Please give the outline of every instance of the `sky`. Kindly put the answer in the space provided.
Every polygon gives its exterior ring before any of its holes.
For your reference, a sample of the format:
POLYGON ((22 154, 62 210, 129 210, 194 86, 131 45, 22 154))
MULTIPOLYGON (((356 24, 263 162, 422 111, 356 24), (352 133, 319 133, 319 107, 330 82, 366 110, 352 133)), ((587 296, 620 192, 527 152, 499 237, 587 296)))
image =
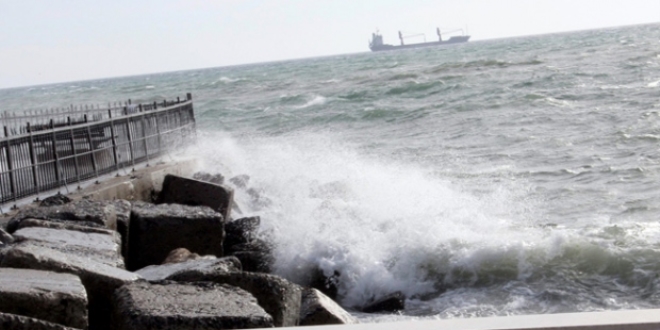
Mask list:
POLYGON ((398 43, 397 31, 408 33, 425 33, 428 41, 435 37, 435 27, 443 30, 462 29, 471 35, 470 41, 660 22, 660 0, 360 0, 31 0, 0 0, 0 88, 4 88, 194 69, 363 52, 368 51, 368 40, 372 32, 381 31, 386 43, 398 43))

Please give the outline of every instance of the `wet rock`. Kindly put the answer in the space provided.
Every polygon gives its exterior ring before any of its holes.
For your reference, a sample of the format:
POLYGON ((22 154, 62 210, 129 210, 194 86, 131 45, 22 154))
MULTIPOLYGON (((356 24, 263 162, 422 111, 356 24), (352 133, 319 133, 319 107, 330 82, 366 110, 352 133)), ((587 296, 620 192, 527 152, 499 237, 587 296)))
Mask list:
POLYGON ((229 273, 220 273, 206 274, 192 273, 176 276, 176 281, 188 281, 192 282, 203 281, 207 281, 225 284, 238 287, 249 292, 256 297, 260 306, 273 317, 273 322, 276 327, 288 327, 298 325, 299 321, 301 298, 301 287, 275 275, 247 272, 231 272, 229 273))
POLYGON ((193 179, 201 181, 205 181, 217 184, 223 184, 224 182, 224 178, 225 177, 220 174, 213 174, 213 175, 207 172, 198 172, 193 175, 193 179))
POLYGON ((189 206, 174 204, 161 204, 157 205, 145 203, 135 203, 132 209, 129 234, 128 270, 134 270, 161 263, 174 248, 185 248, 193 252, 203 255, 223 256, 224 220, 222 215, 205 206, 189 206))
POLYGON ((58 193, 58 194, 51 196, 50 196, 46 198, 40 202, 39 206, 43 207, 59 205, 63 205, 71 202, 72 200, 68 197, 62 194, 58 193))
POLYGON ((229 218, 231 207, 233 203, 233 190, 227 186, 185 178, 173 175, 167 175, 164 180, 158 203, 173 203, 194 206, 207 206, 217 212, 221 213, 225 219, 229 218))
POLYGON ((225 225, 225 239, 223 243, 225 251, 231 250, 234 245, 247 243, 257 238, 256 231, 258 230, 260 223, 260 217, 255 216, 253 217, 247 217, 228 222, 225 225))
POLYGON ((400 292, 398 291, 391 294, 385 296, 367 305, 362 308, 362 312, 367 313, 391 313, 405 309, 405 296, 400 292))
POLYGON ((231 254, 235 257, 240 261, 243 266, 244 271, 264 273, 270 273, 272 270, 273 259, 272 254, 255 251, 236 251, 231 254))
POLYGON ((110 234, 106 233, 83 232, 72 230, 37 227, 26 227, 18 230, 14 233, 14 237, 17 242, 24 242, 35 245, 47 247, 60 251, 64 253, 73 254, 107 264, 114 267, 124 268, 124 262, 120 252, 120 239, 118 234, 114 232, 110 234))
POLYGON ((335 324, 353 324, 358 323, 356 318, 352 316, 334 301, 316 289, 312 288, 304 288, 302 294, 300 316, 300 326, 326 325, 335 324))
POLYGON ((58 324, 49 322, 34 318, 18 315, 8 313, 4 313, 0 312, 0 329, 15 330, 77 330, 74 328, 68 327, 58 324))
POLYGON ((230 184, 231 183, 238 188, 246 188, 249 182, 250 178, 248 175, 244 174, 242 175, 238 175, 229 179, 230 184))
POLYGON ((242 268, 239 260, 234 257, 222 257, 224 258, 204 259, 191 260, 179 263, 148 266, 134 272, 138 274, 148 281, 175 280, 191 278, 201 278, 205 276, 210 276, 216 273, 240 272, 242 268))
POLYGON ((262 239, 255 239, 247 243, 237 244, 227 248, 230 250, 225 250, 226 255, 231 253, 247 251, 255 252, 259 252, 267 254, 271 253, 273 248, 272 243, 262 239))
POLYGON ((124 286, 117 290, 115 296, 115 307, 118 330, 166 329, 237 329, 273 327, 273 319, 257 303, 256 299, 246 291, 231 286, 208 282, 188 283, 165 282, 152 284, 144 282, 140 282, 124 286))
POLYGON ((13 236, 4 231, 5 230, 0 229, 0 246, 11 244, 14 240, 13 236))
POLYGON ((320 268, 316 268, 310 272, 311 276, 310 287, 317 289, 325 295, 329 297, 334 300, 338 299, 337 298, 338 289, 337 285, 339 281, 340 274, 338 271, 334 271, 332 275, 326 276, 324 272, 320 268))
POLYGON ((95 201, 86 199, 82 199, 68 204, 48 207, 27 208, 20 211, 11 219, 7 225, 7 232, 12 233, 18 229, 20 222, 26 219, 38 219, 95 227, 106 228, 116 230, 116 209, 111 201, 95 201))
POLYGON ((111 325, 111 297, 115 289, 121 286, 142 279, 139 275, 118 268, 112 267, 92 259, 64 253, 51 248, 29 245, 18 244, 5 251, 0 267, 21 268, 52 271, 73 274, 79 276, 88 294, 89 306, 89 321, 91 329, 108 329, 111 325))
POLYGON ((26 316, 75 328, 86 329, 88 325, 87 304, 87 295, 79 277, 74 275, 47 271, 24 269, 0 268, 0 312, 26 316))

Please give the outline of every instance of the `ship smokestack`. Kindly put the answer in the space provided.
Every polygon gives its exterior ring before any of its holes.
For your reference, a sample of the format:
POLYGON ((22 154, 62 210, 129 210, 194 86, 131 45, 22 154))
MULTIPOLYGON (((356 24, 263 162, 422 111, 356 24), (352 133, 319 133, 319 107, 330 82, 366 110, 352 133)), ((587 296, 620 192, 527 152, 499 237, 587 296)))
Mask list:
POLYGON ((439 28, 440 27, 436 28, 436 31, 440 42, 442 42, 442 37, 441 32, 439 28))
POLYGON ((398 32, 401 45, 404 45, 404 41, 401 31, 398 32))

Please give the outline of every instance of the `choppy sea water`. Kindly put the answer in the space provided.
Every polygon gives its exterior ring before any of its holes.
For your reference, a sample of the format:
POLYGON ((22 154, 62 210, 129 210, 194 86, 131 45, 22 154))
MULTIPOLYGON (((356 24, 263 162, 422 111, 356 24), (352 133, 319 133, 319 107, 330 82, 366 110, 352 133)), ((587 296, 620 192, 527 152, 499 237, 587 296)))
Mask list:
POLYGON ((135 102, 148 102, 192 92, 199 130, 198 143, 185 152, 200 159, 206 171, 232 175, 249 174, 249 191, 237 188, 236 197, 244 215, 261 215, 263 233, 275 241, 276 273, 301 284, 308 280, 309 268, 319 267, 328 275, 338 272, 340 301, 349 308, 398 290, 407 294, 406 310, 396 316, 355 315, 371 321, 417 318, 440 318, 652 308, 660 308, 660 149, 660 25, 639 26, 475 42, 447 47, 351 55, 0 90, 0 111, 18 111, 82 104, 105 104, 130 98, 135 102))

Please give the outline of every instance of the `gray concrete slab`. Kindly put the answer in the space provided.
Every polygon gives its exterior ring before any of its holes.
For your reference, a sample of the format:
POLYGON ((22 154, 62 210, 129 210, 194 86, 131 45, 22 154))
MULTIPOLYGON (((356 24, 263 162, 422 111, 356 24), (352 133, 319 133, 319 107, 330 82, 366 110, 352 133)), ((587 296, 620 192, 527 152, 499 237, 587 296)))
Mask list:
POLYGON ((59 273, 48 271, 8 268, 0 268, 0 312, 26 316, 80 329, 86 329, 88 325, 88 316, 87 307, 88 301, 86 291, 79 277, 71 274, 59 273))
POLYGON ((223 257, 224 221, 222 215, 205 206, 190 206, 175 204, 160 204, 156 205, 147 203, 137 202, 133 206, 131 216, 129 232, 129 247, 127 265, 127 269, 136 270, 151 265, 161 264, 172 250, 179 248, 185 248, 194 253, 201 255, 213 255, 219 257, 223 257))
POLYGON ((165 330, 172 329, 182 330, 191 329, 236 329, 273 327, 272 318, 258 305, 255 298, 244 290, 226 285, 208 282, 186 283, 165 282, 154 284, 143 282, 133 283, 117 290, 114 303, 118 330, 159 329, 165 330))
POLYGON ((4 313, 0 312, 0 329, 7 330, 74 330, 77 328, 68 327, 58 324, 34 318, 18 315, 8 313, 4 313))
POLYGON ((163 184, 158 203, 172 203, 188 205, 202 205, 207 206, 222 214, 225 219, 230 219, 231 206, 233 203, 233 189, 225 185, 191 179, 173 175, 166 175, 163 184))
POLYGON ((147 266, 135 272, 147 280, 152 281, 161 281, 176 278, 177 276, 184 277, 193 277, 191 276, 201 277, 209 274, 220 273, 227 273, 233 271, 241 271, 241 267, 240 262, 234 257, 223 257, 225 258, 203 259, 198 259, 177 263, 147 266))

